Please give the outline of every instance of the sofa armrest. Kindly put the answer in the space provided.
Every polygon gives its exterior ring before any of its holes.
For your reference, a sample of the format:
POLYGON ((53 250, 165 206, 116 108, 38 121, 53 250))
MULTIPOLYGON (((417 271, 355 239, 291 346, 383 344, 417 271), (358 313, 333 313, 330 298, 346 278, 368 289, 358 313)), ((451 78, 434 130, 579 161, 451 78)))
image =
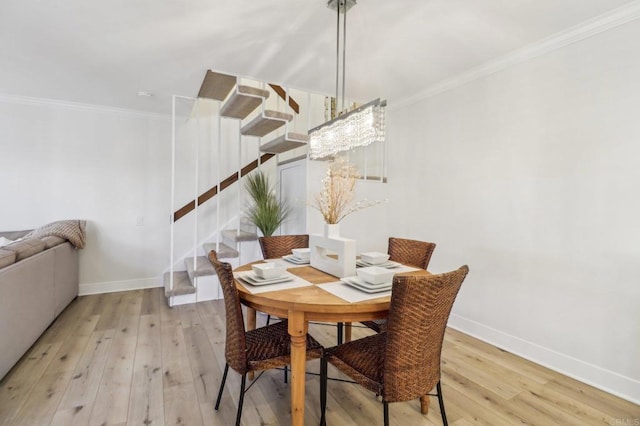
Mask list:
POLYGON ((79 252, 69 241, 62 244, 54 247, 49 251, 53 251, 55 256, 55 265, 53 289, 54 293, 54 313, 56 317, 60 314, 73 299, 78 296, 79 290, 79 252))

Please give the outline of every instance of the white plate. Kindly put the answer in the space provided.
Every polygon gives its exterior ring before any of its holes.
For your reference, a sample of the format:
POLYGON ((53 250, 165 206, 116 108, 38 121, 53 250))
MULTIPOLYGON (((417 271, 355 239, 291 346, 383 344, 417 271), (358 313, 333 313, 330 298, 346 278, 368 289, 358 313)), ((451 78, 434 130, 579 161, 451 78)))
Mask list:
POLYGON ((391 261, 387 261, 380 264, 371 264, 359 259, 356 260, 356 265, 361 267, 376 266, 388 269, 396 268, 401 266, 401 264, 397 262, 391 261))
POLYGON ((293 255, 287 255, 282 257, 283 259, 292 263, 301 265, 304 264, 310 264, 310 259, 301 259, 293 255))
POLYGON ((244 271, 238 273, 237 277, 251 285, 265 285, 281 283, 293 280, 292 276, 288 274, 278 277, 268 279, 264 279, 258 276, 252 271, 244 271))
POLYGON ((374 293, 386 291, 391 290, 392 286, 392 282, 380 284, 371 284, 366 282, 362 280, 356 276, 351 277, 346 277, 341 279, 341 281, 350 286, 358 289, 367 293, 374 293))

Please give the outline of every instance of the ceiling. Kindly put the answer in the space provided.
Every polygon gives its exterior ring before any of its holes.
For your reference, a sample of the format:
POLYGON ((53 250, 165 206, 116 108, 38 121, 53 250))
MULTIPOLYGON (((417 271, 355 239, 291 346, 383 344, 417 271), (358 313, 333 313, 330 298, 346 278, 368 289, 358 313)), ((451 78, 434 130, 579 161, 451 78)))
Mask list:
MULTIPOLYGON (((170 113, 172 94, 196 96, 206 69, 211 69, 319 93, 335 93, 336 15, 322 0, 113 0, 100 2, 81 0, 48 1, 36 0, 1 0, 0 5, 0 94, 46 98, 163 113, 170 113), (139 91, 151 92, 153 97, 136 96, 139 91)), ((618 0, 361 0, 347 15, 347 98, 366 100, 376 97, 386 97, 390 104, 420 92, 439 82, 634 1, 618 0)))

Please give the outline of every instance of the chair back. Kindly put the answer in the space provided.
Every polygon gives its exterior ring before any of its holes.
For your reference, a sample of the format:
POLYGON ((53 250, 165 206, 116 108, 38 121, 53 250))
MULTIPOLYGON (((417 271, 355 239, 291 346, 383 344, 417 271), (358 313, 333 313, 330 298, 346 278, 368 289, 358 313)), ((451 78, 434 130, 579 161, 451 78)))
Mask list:
POLYGON ((291 254, 291 250, 295 248, 305 248, 309 247, 309 234, 303 234, 299 235, 289 235, 262 237, 258 238, 264 259, 272 259, 291 254))
POLYGON ((388 243, 388 253, 390 256, 390 260, 402 263, 403 264, 420 268, 426 270, 433 252, 436 246, 435 243, 400 238, 390 237, 388 243))
POLYGON ((224 297, 226 324, 225 357, 228 365, 240 374, 245 374, 247 370, 246 343, 244 321, 238 291, 235 285, 231 264, 224 262, 220 262, 214 249, 209 254, 209 259, 214 267, 220 282, 224 297))
POLYGON ((417 398, 430 392, 440 379, 441 350, 447 321, 457 294, 468 272, 468 266, 464 265, 457 270, 448 273, 428 276, 418 275, 396 275, 393 280, 391 300, 387 326, 387 340, 384 364, 383 397, 386 402, 404 401, 417 398))

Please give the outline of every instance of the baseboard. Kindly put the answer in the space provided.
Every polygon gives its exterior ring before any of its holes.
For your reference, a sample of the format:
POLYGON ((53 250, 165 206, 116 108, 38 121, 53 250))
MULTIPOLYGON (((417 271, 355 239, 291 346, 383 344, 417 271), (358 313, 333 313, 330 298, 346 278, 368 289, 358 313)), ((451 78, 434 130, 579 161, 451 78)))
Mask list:
POLYGON ((475 321, 452 313, 449 320, 448 326, 531 361, 548 368, 636 404, 640 404, 640 381, 633 379, 573 357, 536 344, 506 333, 475 321))
POLYGON ((80 283, 79 290, 79 296, 115 292, 150 288, 163 287, 162 278, 154 277, 156 278, 148 278, 129 280, 91 283, 80 283))

